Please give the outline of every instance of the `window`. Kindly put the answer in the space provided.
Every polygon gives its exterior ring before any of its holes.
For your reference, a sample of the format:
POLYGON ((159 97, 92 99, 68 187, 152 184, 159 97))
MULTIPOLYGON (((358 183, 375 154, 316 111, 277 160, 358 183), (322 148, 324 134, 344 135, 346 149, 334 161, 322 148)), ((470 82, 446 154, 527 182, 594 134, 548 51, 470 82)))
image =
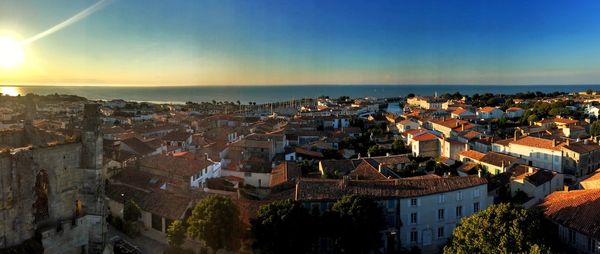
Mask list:
POLYGON ((410 205, 413 206, 417 206, 417 199, 416 198, 412 198, 410 202, 410 205))
POLYGON ((417 213, 411 213, 410 218, 411 225, 412 224, 417 224, 417 213))
POLYGON ((596 241, 592 238, 588 237, 587 250, 592 253, 595 253, 596 251, 596 241))
POLYGON ((152 214, 151 217, 151 224, 152 228, 158 231, 161 231, 162 233, 162 217, 158 216, 159 215, 152 214))
POLYGON ((394 200, 388 200, 387 203, 387 207, 388 209, 392 209, 395 208, 395 204, 394 200))
POLYGON ((410 236, 410 242, 412 243, 416 243, 418 239, 418 232, 416 230, 412 230, 414 231, 411 231, 410 236))
POLYGON ((463 215, 462 210, 462 206, 457 206, 456 209, 456 217, 462 217, 463 215))
POLYGON ((463 199, 463 195, 462 191, 458 191, 460 192, 457 192, 457 200, 459 201, 463 199))
POLYGON ((438 220, 444 220, 444 213, 445 213, 444 209, 438 209, 438 220))
POLYGON ((439 194, 438 197, 438 203, 444 203, 445 201, 445 195, 443 194, 439 194))
POLYGON ((480 189, 475 189, 473 192, 473 196, 475 197, 479 197, 480 195, 480 189))
POLYGON ((480 206, 479 202, 474 202, 473 205, 473 212, 476 213, 480 210, 480 206))
POLYGON ((445 236, 445 231, 443 225, 442 227, 438 227, 437 233, 437 237, 440 238, 444 238, 445 236))

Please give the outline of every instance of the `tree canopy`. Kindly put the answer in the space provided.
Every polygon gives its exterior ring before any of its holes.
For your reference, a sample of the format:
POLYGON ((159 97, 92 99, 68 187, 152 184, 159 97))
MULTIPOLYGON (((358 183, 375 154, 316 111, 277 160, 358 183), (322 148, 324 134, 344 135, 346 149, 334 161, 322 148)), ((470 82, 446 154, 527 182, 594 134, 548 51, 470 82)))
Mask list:
POLYGON ((372 199, 363 196, 355 195, 345 196, 334 204, 331 210, 339 219, 339 225, 337 225, 338 230, 334 236, 336 247, 343 253, 368 253, 372 250, 376 249, 381 246, 380 230, 384 227, 385 223, 382 210, 372 199))
POLYGON ((125 202, 123 212, 123 219, 128 222, 132 222, 137 221, 140 217, 141 219, 141 210, 139 206, 134 200, 130 199, 125 202))
POLYGON ((463 219, 453 232, 453 239, 444 249, 444 253, 535 253, 540 253, 549 252, 549 249, 545 247, 543 234, 541 228, 541 219, 542 215, 534 211, 515 206, 511 204, 505 203, 491 206, 484 210, 469 217, 463 219))
POLYGON ((600 121, 596 121, 592 123, 590 127, 590 133, 592 136, 596 136, 600 135, 600 121))
POLYGON ((190 238, 202 240, 215 251, 220 249, 235 250, 239 249, 243 226, 238 208, 229 197, 217 195, 210 195, 197 203, 187 221, 188 226, 187 233, 190 238))
POLYGON ((175 220, 168 226, 167 233, 167 240, 169 244, 173 247, 179 248, 184 242, 185 241, 186 233, 186 225, 180 220, 175 220))
POLYGON ((313 231, 314 227, 313 219, 307 210, 298 201, 289 200, 278 201, 262 206, 259 210, 256 218, 251 221, 251 233, 254 240, 253 249, 258 253, 307 253, 316 239, 316 235, 313 231))

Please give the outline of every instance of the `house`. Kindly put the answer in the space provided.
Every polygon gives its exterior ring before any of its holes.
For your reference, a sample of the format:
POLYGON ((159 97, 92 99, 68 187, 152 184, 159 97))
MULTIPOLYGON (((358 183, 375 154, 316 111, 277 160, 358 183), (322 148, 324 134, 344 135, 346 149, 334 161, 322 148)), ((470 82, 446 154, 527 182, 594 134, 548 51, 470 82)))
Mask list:
POLYGON ((526 136, 518 137, 515 132, 515 137, 511 140, 501 141, 496 142, 492 147, 494 151, 507 153, 513 156, 523 159, 527 165, 555 171, 559 173, 563 173, 563 156, 562 147, 565 143, 558 143, 556 139, 551 140, 532 136, 526 136))
POLYGON ((141 213, 140 220, 146 230, 140 230, 141 234, 145 236, 165 244, 167 243, 166 233, 169 226, 174 220, 183 220, 187 212, 192 206, 192 200, 188 197, 161 190, 156 190, 150 191, 123 184, 112 184, 107 186, 106 194, 107 202, 107 208, 111 215, 117 217, 123 217, 123 204, 129 200, 133 200, 140 207, 141 213))
POLYGON ((322 159, 325 157, 324 156, 321 152, 309 150, 301 147, 294 147, 294 148, 285 154, 285 160, 288 161, 300 161, 305 160, 322 159))
POLYGON ((600 210, 600 189, 592 189, 590 190, 576 190, 555 192, 546 197, 540 206, 544 211, 544 216, 556 225, 558 238, 561 242, 569 247, 569 252, 578 253, 597 253, 600 248, 600 216, 597 215, 600 210))
POLYGON ((507 109, 506 109, 505 113, 507 118, 519 118, 523 116, 525 111, 524 109, 517 107, 511 107, 507 109))
POLYGON ((563 155, 563 159, 562 157, 564 171, 565 173, 574 175, 578 177, 585 176, 592 173, 597 169, 600 168, 600 145, 587 139, 582 141, 576 142, 567 139, 565 144, 561 148, 563 155))
POLYGON ((586 114, 588 114, 588 115, 596 118, 597 120, 600 115, 600 108, 598 106, 590 105, 592 104, 587 104, 584 109, 586 114))
POLYGON ((459 156, 462 162, 472 161, 478 163, 489 173, 494 175, 506 172, 509 169, 518 163, 523 162, 521 159, 505 154, 494 152, 483 153, 473 150, 468 150, 460 153, 459 156))
POLYGON ((587 131, 586 133, 585 127, 578 125, 571 125, 562 128, 563 135, 568 138, 577 138, 587 136, 587 131))
MULTIPOLYGON (((380 252, 387 253, 398 251, 402 247, 409 248, 414 245, 419 248, 425 253, 436 253, 447 242, 458 222, 463 218, 488 207, 491 203, 487 195, 487 179, 476 176, 464 177, 421 177, 386 180, 352 180, 348 178, 340 179, 302 179, 297 182, 294 199, 300 202, 308 209, 312 211, 324 212, 345 195, 355 194, 368 196, 374 199, 384 211, 386 220, 385 230, 380 231, 383 243, 380 252)), ((328 252, 326 241, 321 241, 320 252, 328 252)))
POLYGON ((177 148, 178 152, 185 151, 189 151, 192 146, 192 141, 193 141, 191 133, 184 131, 174 131, 167 134, 163 137, 161 138, 168 146, 177 148))
POLYGON ((522 192, 531 198, 522 204, 525 208, 529 208, 541 202, 547 196, 553 192, 558 191, 563 189, 563 183, 564 179, 562 174, 559 174, 553 171, 541 169, 520 164, 511 169, 512 174, 510 183, 511 197, 516 197, 517 193, 522 192))
POLYGON ((468 110, 461 108, 459 108, 451 112, 451 116, 452 118, 465 120, 466 119, 474 119, 476 118, 476 114, 468 110))
POLYGON ((424 157, 438 157, 440 153, 440 144, 438 137, 430 133, 425 133, 420 135, 413 138, 411 146, 413 156, 424 157))
POLYGON ((433 120, 429 121, 433 130, 440 132, 446 137, 456 136, 460 133, 467 131, 475 127, 475 126, 467 121, 458 119, 451 118, 445 119, 444 118, 441 120, 433 120))
POLYGON ((592 174, 591 174, 587 177, 581 180, 580 180, 579 184, 581 189, 596 189, 600 188, 600 169, 598 169, 592 174))
POLYGON ((142 158, 140 161, 140 170, 146 172, 153 174, 178 180, 185 184, 184 188, 201 188, 208 178, 215 178, 221 176, 221 163, 213 161, 207 156, 197 156, 188 152, 182 152, 180 153, 176 153, 171 156, 163 155, 158 155, 142 158))
POLYGON ((144 142, 136 137, 132 137, 121 141, 119 149, 132 153, 140 157, 157 155, 162 153, 166 151, 166 147, 158 145, 158 147, 147 142, 144 142))
POLYGON ((477 118, 479 119, 483 119, 487 120, 492 119, 498 119, 502 117, 504 113, 503 111, 495 107, 484 107, 477 110, 477 118))
POLYGON ((272 169, 271 175, 270 186, 271 188, 285 184, 289 184, 300 178, 302 174, 300 167, 294 162, 285 161, 272 169))
POLYGON ((447 158, 454 160, 459 160, 459 154, 463 151, 468 150, 468 144, 462 140, 459 139, 455 137, 452 137, 448 138, 443 138, 440 140, 441 156, 447 158))
POLYGON ((398 121, 400 122, 396 123, 396 127, 397 127, 399 132, 405 132, 409 130, 418 129, 420 125, 418 123, 411 120, 405 119, 407 120, 398 121))

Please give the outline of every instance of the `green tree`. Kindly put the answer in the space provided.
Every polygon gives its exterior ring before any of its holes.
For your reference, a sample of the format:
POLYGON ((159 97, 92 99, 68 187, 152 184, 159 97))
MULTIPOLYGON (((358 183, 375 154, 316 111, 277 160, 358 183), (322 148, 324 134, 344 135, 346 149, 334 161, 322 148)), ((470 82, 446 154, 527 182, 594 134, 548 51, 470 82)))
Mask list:
POLYGON ((238 208, 229 197, 217 195, 209 195, 197 203, 187 221, 188 226, 187 233, 188 237, 195 239, 203 240, 209 247, 216 251, 221 249, 234 250, 239 250, 243 227, 238 208))
POLYGON ((253 249, 259 253, 305 253, 309 251, 316 238, 313 231, 314 227, 313 219, 309 213, 298 201, 288 200, 274 202, 259 208, 256 218, 251 221, 251 233, 254 240, 253 249))
POLYGON ((130 199, 125 202, 125 203, 123 211, 123 219, 127 222, 134 222, 141 218, 141 210, 139 206, 134 200, 130 199))
POLYGON ((379 156, 385 154, 384 148, 383 150, 379 145, 376 144, 370 147, 369 147, 368 151, 367 151, 369 155, 374 156, 379 156))
POLYGON ((453 236, 452 240, 448 245, 444 247, 444 253, 540 253, 549 252, 548 248, 544 247, 544 242, 543 233, 541 229, 541 219, 542 215, 535 211, 517 207, 508 203, 493 205, 484 210, 469 217, 463 219, 453 232, 453 236))
POLYGON ((396 139, 392 144, 392 149, 397 153, 407 153, 408 151, 408 150, 404 142, 400 139, 396 139))
POLYGON ((528 115, 527 122, 530 123, 531 123, 537 120, 537 118, 538 120, 537 115, 533 114, 529 116, 528 115))
POLYGON ((600 135, 600 121, 594 121, 590 126, 590 135, 593 135, 591 136, 595 137, 599 135, 600 135))
POLYGON ((167 230, 167 238, 169 245, 176 248, 180 248, 180 246, 184 243, 187 229, 185 224, 180 220, 174 220, 169 226, 167 230))
POLYGON ((368 253, 375 250, 381 246, 381 240, 379 231, 384 227, 385 223, 382 210, 372 199, 363 196, 355 195, 345 196, 334 204, 331 210, 339 218, 339 222, 336 228, 337 229, 333 236, 336 247, 343 253, 368 253))

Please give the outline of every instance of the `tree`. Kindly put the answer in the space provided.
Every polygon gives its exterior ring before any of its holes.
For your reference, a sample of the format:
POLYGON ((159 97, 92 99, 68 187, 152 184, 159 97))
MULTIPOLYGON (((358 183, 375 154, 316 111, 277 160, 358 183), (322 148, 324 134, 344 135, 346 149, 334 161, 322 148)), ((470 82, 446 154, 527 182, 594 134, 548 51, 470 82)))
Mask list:
POLYGON ((197 203, 187 221, 188 226, 187 233, 188 237, 205 241, 206 244, 215 251, 221 249, 235 250, 239 249, 243 229, 239 211, 237 207, 230 198, 218 195, 210 195, 197 203))
POLYGON ((596 121, 592 123, 590 127, 590 134, 594 137, 600 135, 600 121, 596 121))
POLYGON ((380 230, 384 227, 385 223, 382 210, 373 200, 363 196, 355 195, 345 196, 334 204, 331 210, 339 219, 339 225, 335 228, 337 229, 333 236, 336 247, 343 253, 367 253, 380 247, 381 243, 380 230))
POLYGON ((180 220, 175 220, 168 226, 167 233, 167 238, 169 245, 176 248, 180 248, 180 246, 184 243, 186 235, 186 225, 180 220))
POLYGON ((125 203, 123 211, 123 219, 127 222, 134 222, 141 218, 141 210, 139 206, 134 200, 130 199, 125 202, 125 203))
POLYGON ((530 115, 527 119, 528 123, 531 123, 537 120, 537 115, 534 114, 530 115))
POLYGON ((400 139, 396 139, 392 144, 392 149, 397 153, 405 153, 409 152, 404 142, 400 139))
POLYGON ((444 247, 444 253, 504 253, 549 252, 548 248, 544 247, 543 231, 541 229, 541 219, 542 215, 535 211, 517 207, 508 203, 493 205, 484 210, 469 217, 463 219, 453 232, 453 238, 449 245, 444 247))
POLYGON ((305 253, 309 251, 316 238, 313 230, 314 226, 313 219, 309 213, 299 202, 288 199, 286 200, 274 202, 259 208, 256 219, 251 220, 251 233, 254 240, 253 249, 259 253, 305 253))
POLYGON ((368 154, 371 156, 379 156, 385 154, 384 149, 383 149, 378 145, 376 144, 372 146, 368 149, 368 154))

